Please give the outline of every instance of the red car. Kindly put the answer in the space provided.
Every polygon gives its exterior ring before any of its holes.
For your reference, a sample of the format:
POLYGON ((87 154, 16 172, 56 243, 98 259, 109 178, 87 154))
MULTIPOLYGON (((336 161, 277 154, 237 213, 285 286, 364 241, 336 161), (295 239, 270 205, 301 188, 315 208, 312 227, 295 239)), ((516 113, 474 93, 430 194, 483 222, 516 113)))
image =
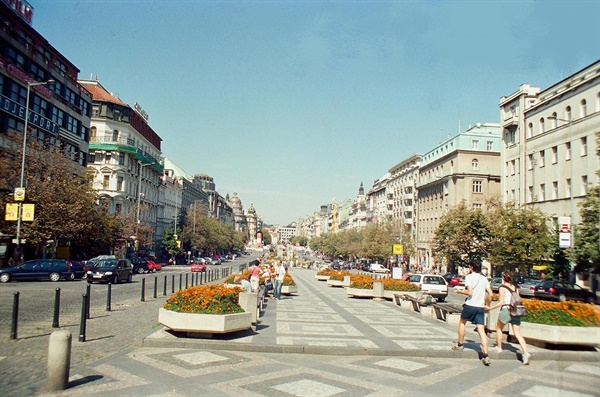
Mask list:
POLYGON ((205 272, 206 270, 206 264, 203 262, 195 262, 191 264, 191 272, 205 272))
POLYGON ((153 272, 159 271, 162 269, 162 265, 159 264, 151 260, 149 260, 147 261, 148 271, 151 272, 155 273, 153 272))

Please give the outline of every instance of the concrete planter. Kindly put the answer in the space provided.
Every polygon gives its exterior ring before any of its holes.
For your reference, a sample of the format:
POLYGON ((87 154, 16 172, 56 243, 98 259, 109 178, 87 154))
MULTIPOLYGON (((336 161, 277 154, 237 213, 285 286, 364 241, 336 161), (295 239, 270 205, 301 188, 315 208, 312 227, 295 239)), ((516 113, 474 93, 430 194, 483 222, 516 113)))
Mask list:
POLYGON ((349 287, 346 289, 347 295, 348 297, 367 298, 374 298, 373 289, 365 289, 353 288, 349 287))
POLYGON ((174 331, 181 332, 187 332, 188 337, 201 337, 208 338, 215 334, 221 334, 250 329, 252 325, 252 312, 247 312, 221 315, 215 314, 181 313, 160 308, 158 321, 162 324, 174 331))
MULTIPOLYGON (((564 344, 581 345, 596 346, 600 344, 600 327, 582 327, 562 326, 546 325, 526 322, 522 322, 521 327, 521 333, 525 339, 532 339, 547 343, 556 344, 564 344)), ((511 335, 514 335, 511 328, 509 331, 511 335)))
POLYGON ((297 293, 298 291, 298 286, 294 285, 290 285, 288 286, 282 286, 281 289, 281 294, 285 295, 289 295, 293 293, 297 293))
POLYGON ((327 285, 331 287, 344 287, 344 281, 342 280, 336 280, 328 279, 327 281, 327 285))
POLYGON ((330 276, 326 275, 315 275, 315 279, 318 281, 325 281, 329 280, 330 276))

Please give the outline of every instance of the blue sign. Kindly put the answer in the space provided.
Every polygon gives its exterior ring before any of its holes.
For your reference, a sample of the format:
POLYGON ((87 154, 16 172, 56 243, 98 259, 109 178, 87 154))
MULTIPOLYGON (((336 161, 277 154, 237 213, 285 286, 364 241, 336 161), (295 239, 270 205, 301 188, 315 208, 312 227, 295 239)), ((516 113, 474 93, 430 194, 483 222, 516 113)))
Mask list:
MULTIPOLYGON (((48 119, 34 112, 30 111, 28 113, 28 123, 48 131, 56 135, 59 131, 59 126, 55 123, 48 119)), ((0 96, 0 110, 4 111, 25 120, 25 107, 19 104, 4 96, 0 96)))

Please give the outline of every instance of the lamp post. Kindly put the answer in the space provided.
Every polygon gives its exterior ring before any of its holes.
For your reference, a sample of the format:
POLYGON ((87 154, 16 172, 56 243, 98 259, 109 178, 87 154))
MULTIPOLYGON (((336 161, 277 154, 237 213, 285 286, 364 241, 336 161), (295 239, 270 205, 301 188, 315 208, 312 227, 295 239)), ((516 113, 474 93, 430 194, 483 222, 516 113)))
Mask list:
MULTIPOLYGON (((25 111, 24 118, 23 139, 22 152, 21 171, 20 180, 20 191, 24 193, 24 176, 26 155, 27 135, 28 126, 29 108, 29 99, 30 95, 31 87, 44 85, 48 84, 52 85, 56 83, 52 79, 45 82, 38 82, 36 83, 26 82, 27 86, 26 99, 25 111)), ((20 247, 20 231, 21 227, 22 207, 23 201, 21 200, 18 204, 18 216, 17 221, 16 242, 20 247)))

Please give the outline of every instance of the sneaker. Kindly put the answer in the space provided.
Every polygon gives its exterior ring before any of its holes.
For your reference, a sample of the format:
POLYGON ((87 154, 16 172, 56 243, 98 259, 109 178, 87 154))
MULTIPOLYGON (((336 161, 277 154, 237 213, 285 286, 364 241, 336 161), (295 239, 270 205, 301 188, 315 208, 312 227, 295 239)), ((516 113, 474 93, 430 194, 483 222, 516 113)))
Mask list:
POLYGON ((482 364, 486 366, 489 366, 490 364, 490 360, 488 356, 486 356, 481 359, 482 364))
POLYGON ((498 353, 502 353, 502 351, 503 351, 501 347, 497 346, 494 349, 495 352, 498 353))
POLYGON ((464 345, 459 345, 458 342, 453 342, 452 345, 452 350, 459 351, 463 351, 464 349, 464 345))
POLYGON ((531 354, 529 353, 527 353, 523 355, 523 365, 528 365, 530 361, 531 357, 531 354))

